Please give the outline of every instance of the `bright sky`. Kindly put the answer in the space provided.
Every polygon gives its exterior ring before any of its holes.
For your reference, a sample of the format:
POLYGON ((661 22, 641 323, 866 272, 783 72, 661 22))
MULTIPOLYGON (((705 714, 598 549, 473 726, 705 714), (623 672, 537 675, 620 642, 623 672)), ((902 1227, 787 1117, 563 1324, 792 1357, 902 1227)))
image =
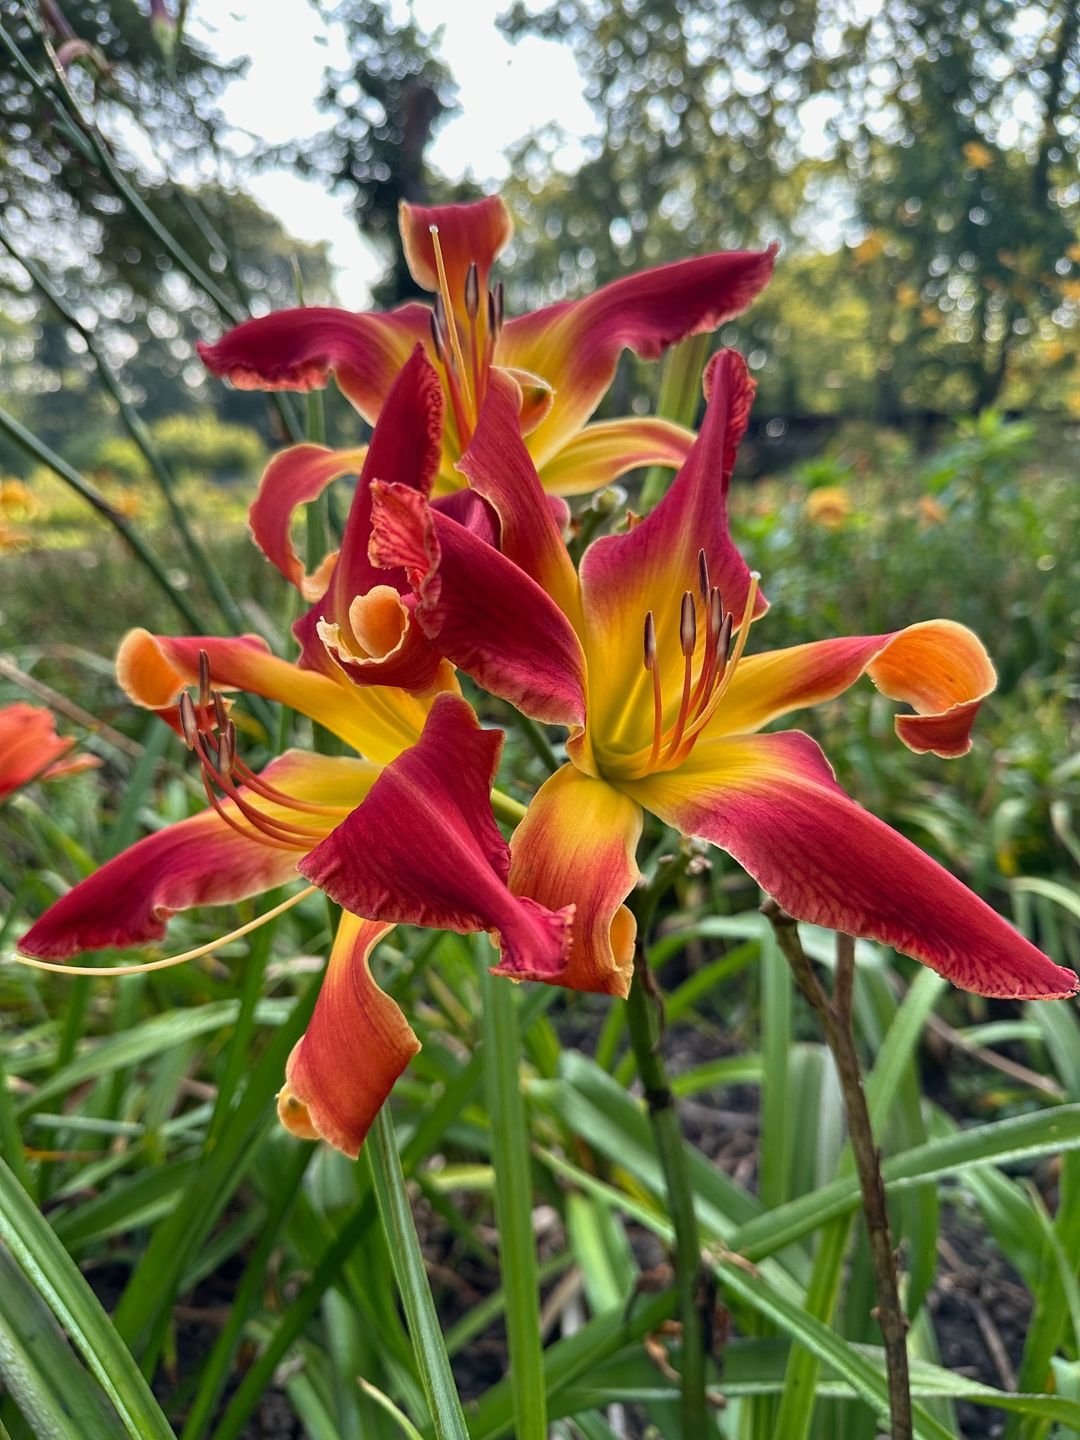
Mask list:
MULTIPOLYGON (((503 151, 523 136, 556 121, 572 136, 583 136, 593 129, 592 115, 581 94, 581 84, 571 52, 556 43, 530 37, 513 46, 496 29, 495 18, 509 0, 469 0, 450 6, 443 0, 414 0, 413 11, 418 25, 429 33, 443 26, 441 53, 458 84, 460 110, 445 122, 429 154, 435 166, 454 179, 469 174, 481 181, 495 183, 508 172, 503 151)), ((248 75, 232 83, 221 104, 227 120, 238 129, 266 142, 284 142, 315 133, 327 123, 314 105, 325 65, 344 68, 348 59, 340 31, 323 26, 308 0, 235 0, 235 4, 192 6, 192 33, 227 60, 250 56, 248 75)), ((329 195, 317 184, 284 170, 251 178, 244 184, 299 240, 328 240, 338 272, 338 292, 343 303, 358 308, 367 304, 369 287, 381 264, 348 215, 348 197, 329 195)))

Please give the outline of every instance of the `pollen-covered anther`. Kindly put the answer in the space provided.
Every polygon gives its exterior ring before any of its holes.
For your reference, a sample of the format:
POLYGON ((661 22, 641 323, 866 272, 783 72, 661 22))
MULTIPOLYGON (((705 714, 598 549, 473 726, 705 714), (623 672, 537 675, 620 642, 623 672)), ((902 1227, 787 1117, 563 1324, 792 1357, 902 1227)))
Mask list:
POLYGON ((180 723, 186 745, 189 751, 196 750, 200 738, 198 720, 193 702, 189 692, 185 691, 180 696, 178 707, 180 723))

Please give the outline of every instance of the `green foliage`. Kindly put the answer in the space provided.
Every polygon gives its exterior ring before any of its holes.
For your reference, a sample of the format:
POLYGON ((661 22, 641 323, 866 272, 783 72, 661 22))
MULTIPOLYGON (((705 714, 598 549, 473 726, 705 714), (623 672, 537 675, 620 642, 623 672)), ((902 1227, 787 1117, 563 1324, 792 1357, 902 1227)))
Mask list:
MULTIPOLYGON (((212 412, 199 415, 181 414, 165 417, 150 426, 150 433, 158 452, 177 476, 203 480, 242 478, 249 481, 258 474, 266 458, 265 448, 258 434, 244 426, 222 422, 212 412)), ((150 471, 144 456, 132 440, 116 438, 102 443, 86 467, 95 472, 103 471, 129 484, 150 479, 150 471)))

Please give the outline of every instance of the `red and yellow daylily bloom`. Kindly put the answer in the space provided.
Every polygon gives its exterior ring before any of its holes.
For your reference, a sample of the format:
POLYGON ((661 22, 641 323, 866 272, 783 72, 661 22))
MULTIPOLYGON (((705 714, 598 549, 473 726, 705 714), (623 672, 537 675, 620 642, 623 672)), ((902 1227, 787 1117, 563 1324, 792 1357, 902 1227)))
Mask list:
POLYGON ((771 276, 775 252, 724 252, 654 268, 616 281, 578 301, 561 302, 513 319, 504 316, 502 284, 491 284, 492 267, 512 235, 512 222, 501 199, 490 197, 475 204, 425 207, 403 203, 399 214, 402 243, 412 276, 435 297, 433 306, 413 302, 386 313, 357 313, 317 306, 286 310, 243 323, 200 352, 209 369, 241 388, 310 390, 325 385, 329 374, 366 420, 375 423, 397 374, 419 342, 436 365, 450 405, 436 490, 459 489, 462 480, 454 467, 471 440, 492 372, 507 372, 516 379, 521 397, 519 424, 545 489, 556 494, 588 493, 632 469, 651 464, 679 466, 693 443, 693 433, 664 419, 637 417, 587 423, 611 382, 623 349, 652 360, 689 335, 713 331, 745 309, 771 276))
POLYGON ((47 708, 16 702, 0 708, 0 799, 36 780, 49 779, 97 766, 101 763, 94 755, 70 755, 76 743, 75 739, 61 737, 56 732, 54 715, 47 708))
MULTIPOLYGON (((144 838, 76 886, 46 911, 19 943, 24 957, 62 963, 81 951, 126 948, 163 938, 170 915, 192 907, 235 902, 287 883, 313 859, 317 869, 326 865, 325 841, 333 834, 346 835, 364 877, 339 928, 312 1021, 290 1058, 279 1108, 284 1123, 301 1135, 318 1134, 355 1156, 370 1122, 419 1043, 397 1005, 375 984, 368 962, 373 947, 393 924, 404 922, 491 933, 501 951, 500 972, 514 977, 559 979, 570 947, 570 914, 515 895, 506 886, 511 854, 491 814, 491 792, 501 748, 501 734, 481 729, 447 665, 418 630, 412 645, 414 679, 421 649, 435 657, 422 696, 392 684, 354 684, 346 664, 334 662, 319 670, 277 658, 258 637, 164 637, 137 629, 124 638, 117 659, 118 681, 132 700, 157 712, 182 733, 201 764, 208 809, 144 838), (314 720, 359 753, 342 757, 291 750, 257 773, 242 760, 225 693, 236 689, 281 702, 314 720), (410 828, 409 816, 423 796, 423 822, 410 828)), ((370 457, 397 487, 424 497, 432 449, 426 363, 421 355, 403 374, 371 441, 370 457)), ((348 536, 357 532, 352 515, 334 574, 357 576, 348 536)), ((325 612, 361 629, 352 604, 338 611, 331 595, 325 612)), ((362 520, 370 506, 367 484, 360 483, 354 505, 362 520)), ((388 652, 367 658, 391 671, 403 656, 388 652)), ((290 568, 281 531, 283 569, 290 568)))
POLYGON ((490 502, 500 521, 499 550, 434 509, 417 492, 393 485, 374 486, 372 558, 407 570, 417 598, 414 615, 434 644, 483 685, 537 719, 570 727, 569 762, 542 786, 512 840, 511 888, 553 909, 575 905, 574 942, 563 983, 625 995, 631 974, 635 924, 623 902, 639 876, 634 855, 646 809, 685 834, 703 837, 727 851, 793 917, 895 946, 965 988, 989 996, 1052 998, 1074 994, 1078 978, 1043 955, 946 870, 845 795, 819 746, 801 731, 762 731, 791 711, 833 699, 866 673, 884 695, 913 707, 895 720, 898 737, 913 751, 954 758, 968 751, 974 715, 997 679, 985 650, 969 629, 945 620, 926 621, 889 634, 836 638, 773 652, 744 655, 752 623, 767 607, 727 528, 727 492, 737 446, 746 426, 754 387, 740 356, 722 350, 705 372, 707 410, 701 433, 664 500, 642 523, 591 544, 576 574, 516 425, 518 399, 505 379, 492 383, 472 443, 460 462, 473 490, 490 502))

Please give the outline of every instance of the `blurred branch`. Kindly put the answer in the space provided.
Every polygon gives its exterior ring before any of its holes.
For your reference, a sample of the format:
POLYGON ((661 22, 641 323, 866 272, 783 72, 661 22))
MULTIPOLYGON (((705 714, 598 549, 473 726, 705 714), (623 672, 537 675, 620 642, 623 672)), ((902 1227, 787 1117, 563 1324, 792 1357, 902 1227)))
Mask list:
POLYGON ((896 1258, 892 1243, 879 1152, 874 1139, 853 1031, 854 938, 838 932, 834 991, 831 999, 826 995, 801 944, 796 921, 769 898, 760 908, 773 927, 778 945, 788 963, 798 987, 819 1018, 828 1047, 833 1056, 844 1099, 849 1135, 860 1181, 878 1303, 877 1317, 884 1345, 888 1380, 892 1440, 912 1440, 913 1422, 907 1347, 908 1324, 900 1299, 896 1258))

